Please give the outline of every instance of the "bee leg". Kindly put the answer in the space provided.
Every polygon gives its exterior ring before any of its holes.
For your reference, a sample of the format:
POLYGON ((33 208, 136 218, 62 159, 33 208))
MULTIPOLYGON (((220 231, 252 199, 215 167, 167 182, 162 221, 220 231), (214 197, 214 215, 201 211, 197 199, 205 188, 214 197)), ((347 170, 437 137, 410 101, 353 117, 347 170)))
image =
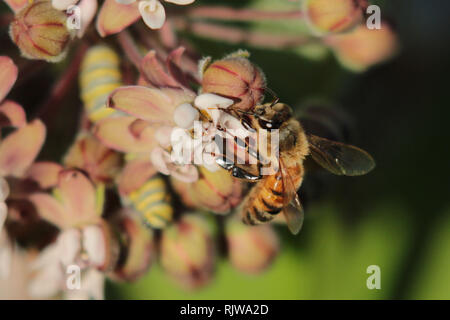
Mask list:
POLYGON ((261 173, 257 176, 249 173, 243 169, 238 167, 234 166, 231 171, 233 176, 240 179, 244 179, 250 181, 256 181, 261 179, 262 177, 261 173))
POLYGON ((223 157, 219 157, 217 158, 216 159, 216 163, 221 167, 228 171, 231 171, 234 167, 234 163, 227 159, 228 158, 223 157))

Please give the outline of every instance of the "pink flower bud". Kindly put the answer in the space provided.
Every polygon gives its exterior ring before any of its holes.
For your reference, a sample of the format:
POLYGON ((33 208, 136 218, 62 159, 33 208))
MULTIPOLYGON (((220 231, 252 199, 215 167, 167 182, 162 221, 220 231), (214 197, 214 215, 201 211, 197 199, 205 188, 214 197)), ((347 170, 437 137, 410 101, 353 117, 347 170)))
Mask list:
POLYGON ((222 169, 212 172, 203 167, 199 167, 200 177, 195 183, 186 183, 171 177, 171 182, 174 189, 180 196, 184 204, 192 208, 197 209, 209 210, 215 213, 223 214, 227 213, 233 208, 240 204, 242 200, 242 183, 238 180, 233 178, 230 173, 222 169))
POLYGON ((240 271, 252 274, 262 272, 271 264, 278 253, 279 249, 279 240, 271 225, 265 225, 253 227, 247 226, 237 219, 228 219, 226 226, 226 236, 231 264, 240 271))
POLYGON ((327 41, 331 46, 340 62, 348 68, 357 71, 363 71, 374 65, 382 62, 392 57, 397 52, 398 46, 397 37, 390 26, 386 23, 381 23, 381 29, 370 30, 364 25, 360 26, 348 33, 331 36, 327 41))
POLYGON ((68 44, 74 32, 69 31, 66 25, 67 18, 64 12, 58 10, 53 7, 51 1, 43 0, 38 0, 32 2, 17 13, 14 20, 10 26, 10 36, 19 48, 24 56, 30 59, 34 59, 45 60, 51 62, 58 62, 63 58, 68 44))
POLYGON ((312 30, 314 32, 318 34, 337 33, 346 31, 355 26, 362 21, 363 15, 363 9, 367 4, 366 0, 335 0, 331 1, 327 0, 305 0, 303 3, 303 7, 307 20, 308 24, 312 30))
POLYGON ((214 93, 232 99, 236 101, 235 107, 244 110, 249 110, 262 101, 266 84, 265 77, 261 70, 247 59, 243 57, 232 56, 227 58, 217 61, 208 66, 204 72, 202 79, 202 88, 204 93, 214 93))
POLYGON ((93 135, 87 134, 80 134, 69 150, 64 159, 64 166, 81 169, 88 173, 90 178, 96 183, 104 183, 108 184, 112 183, 122 167, 123 159, 121 154, 108 148, 99 142, 93 135))
POLYGON ((122 258, 118 266, 110 276, 116 280, 135 281, 145 274, 148 270, 153 260, 154 254, 154 250, 153 231, 144 225, 140 217, 130 210, 123 210, 113 222, 113 225, 117 226, 117 231, 123 240, 121 247, 121 256, 122 258))
POLYGON ((188 214, 183 216, 179 222, 164 230, 161 239, 161 264, 165 271, 186 288, 197 288, 203 286, 209 282, 212 277, 215 257, 215 251, 212 227, 208 223, 206 219, 199 215, 188 214))

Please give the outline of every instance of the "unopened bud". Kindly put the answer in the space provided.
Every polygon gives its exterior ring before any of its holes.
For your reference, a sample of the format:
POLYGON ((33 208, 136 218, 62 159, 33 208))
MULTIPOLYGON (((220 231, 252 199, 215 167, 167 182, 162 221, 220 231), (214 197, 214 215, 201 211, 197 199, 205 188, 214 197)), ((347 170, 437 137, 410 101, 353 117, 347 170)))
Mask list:
POLYGON ((199 167, 200 177, 195 183, 186 183, 173 178, 171 180, 172 185, 175 190, 180 196, 184 204, 191 208, 207 210, 217 213, 222 214, 228 213, 233 208, 240 204, 242 200, 242 183, 237 179, 233 178, 231 174, 227 171, 222 169, 212 172, 203 167, 199 167))
POLYGON ((247 59, 243 57, 232 56, 227 58, 217 61, 208 66, 204 72, 202 79, 202 91, 205 93, 214 93, 232 99, 236 101, 235 107, 242 110, 249 110, 262 101, 266 84, 265 77, 261 70, 247 59))
POLYGON ((123 163, 122 155, 108 148, 102 144, 93 135, 87 134, 80 134, 73 145, 72 145, 64 159, 64 165, 68 167, 77 168, 81 169, 88 173, 90 178, 96 183, 101 183, 110 184, 119 172, 123 163))
POLYGON ((350 29, 362 21, 363 15, 363 9, 367 4, 366 0, 305 0, 303 3, 303 9, 305 13, 308 24, 312 31, 318 34, 339 33, 350 29))
POLYGON ((208 283, 213 274, 215 254, 213 231, 207 220, 197 214, 188 214, 183 216, 179 222, 169 227, 163 231, 161 242, 161 264, 166 272, 182 285, 187 288, 197 288, 203 286, 208 283))
POLYGON ((68 29, 66 25, 67 17, 64 12, 58 10, 53 7, 51 1, 45 0, 38 0, 32 2, 18 12, 10 26, 10 36, 19 48, 24 56, 31 59, 45 60, 51 62, 58 62, 64 57, 67 46, 73 35, 68 29))
POLYGON ((128 281, 135 281, 146 273, 152 263, 154 255, 154 250, 153 231, 145 226, 142 222, 139 216, 130 210, 123 210, 113 223, 117 228, 122 240, 121 247, 121 257, 119 265, 110 276, 114 279, 128 281))
POLYGON ((342 64, 348 68, 357 71, 362 71, 374 65, 382 62, 392 57, 397 52, 398 44, 396 35, 387 23, 382 23, 381 29, 375 29, 371 30, 364 25, 360 26, 348 33, 336 35, 327 40, 333 49, 337 57, 342 64))
POLYGON ((272 262, 276 256, 279 250, 279 241, 274 229, 269 225, 255 226, 247 226, 237 219, 228 219, 226 227, 226 236, 231 264, 240 271, 247 273, 257 273, 266 269, 272 262))

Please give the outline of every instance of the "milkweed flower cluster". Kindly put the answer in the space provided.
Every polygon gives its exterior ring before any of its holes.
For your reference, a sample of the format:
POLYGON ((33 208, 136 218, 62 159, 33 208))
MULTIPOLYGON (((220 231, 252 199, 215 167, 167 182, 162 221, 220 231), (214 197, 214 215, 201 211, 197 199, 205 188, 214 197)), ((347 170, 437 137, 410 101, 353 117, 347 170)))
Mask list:
MULTIPOLYGON (((146 274, 155 262, 175 281, 186 289, 198 289, 213 281, 219 255, 226 255, 230 264, 241 272, 255 274, 268 269, 280 250, 280 242, 272 225, 247 227, 236 217, 251 185, 235 178, 215 162, 221 151, 217 145, 218 139, 233 144, 235 137, 228 132, 238 132, 237 138, 245 141, 250 131, 237 115, 250 114, 253 108, 264 101, 268 83, 263 71, 252 62, 248 51, 242 50, 219 59, 205 58, 192 47, 185 48, 182 31, 233 43, 240 42, 256 47, 277 43, 282 50, 287 43, 301 46, 304 40, 296 34, 293 39, 267 33, 242 35, 248 31, 215 23, 224 20, 263 20, 296 19, 305 21, 311 32, 307 38, 331 49, 343 65, 362 71, 389 58, 396 52, 397 40, 393 31, 384 21, 381 30, 368 30, 364 25, 365 1, 344 1, 306 0, 295 11, 277 12, 200 6, 193 0, 105 0, 99 8, 97 0, 4 0, 15 14, 10 24, 10 37, 24 58, 54 63, 63 60, 61 76, 50 94, 48 106, 37 112, 44 119, 32 118, 34 106, 22 106, 7 98, 19 74, 19 55, 0 56, 0 129, 6 128, 0 137, 0 297, 103 299, 105 279, 120 282, 136 281, 146 274), (82 113, 79 126, 73 140, 59 157, 50 157, 48 151, 39 155, 45 144, 49 120, 46 108, 65 107, 61 97, 75 91, 78 78, 82 113), (81 23, 78 30, 70 29, 68 22, 78 11, 81 23), (219 250, 218 242, 224 243, 225 250, 219 250)), ((64 125, 73 119, 61 118, 64 125)))
MULTIPOLYGON (((156 0, 142 0, 138 1, 134 0, 114 0, 120 4, 129 5, 138 2, 138 8, 143 20, 148 27, 152 29, 158 29, 162 27, 165 21, 166 17, 165 11, 163 6, 160 1, 156 0)), ((196 0, 165 0, 165 1, 180 5, 187 5, 192 3, 196 0)))

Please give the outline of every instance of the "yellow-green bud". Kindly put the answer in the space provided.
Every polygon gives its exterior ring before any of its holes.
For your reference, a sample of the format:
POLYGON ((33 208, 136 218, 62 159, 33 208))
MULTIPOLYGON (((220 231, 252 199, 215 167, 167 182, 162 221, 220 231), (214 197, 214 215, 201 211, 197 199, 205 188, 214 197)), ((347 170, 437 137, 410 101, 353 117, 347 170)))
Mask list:
POLYGON ((305 0, 303 4, 303 8, 308 24, 312 31, 318 34, 339 33, 350 29, 362 21, 363 15, 363 9, 367 4, 366 0, 305 0))
POLYGON ((19 48, 24 57, 31 59, 45 60, 51 62, 58 62, 64 57, 66 48, 74 33, 69 30, 66 25, 67 17, 65 13, 52 7, 51 1, 45 0, 38 0, 32 2, 18 12, 10 26, 10 36, 19 48))

